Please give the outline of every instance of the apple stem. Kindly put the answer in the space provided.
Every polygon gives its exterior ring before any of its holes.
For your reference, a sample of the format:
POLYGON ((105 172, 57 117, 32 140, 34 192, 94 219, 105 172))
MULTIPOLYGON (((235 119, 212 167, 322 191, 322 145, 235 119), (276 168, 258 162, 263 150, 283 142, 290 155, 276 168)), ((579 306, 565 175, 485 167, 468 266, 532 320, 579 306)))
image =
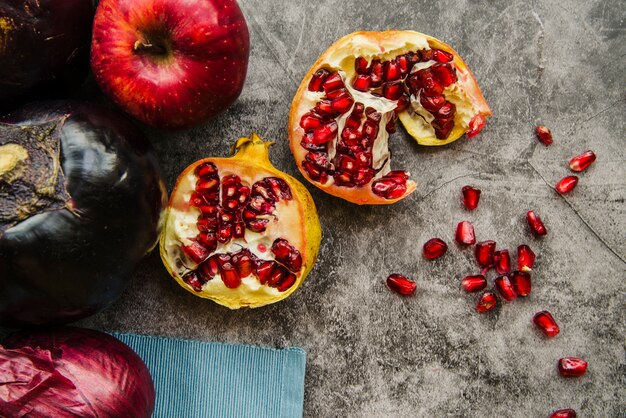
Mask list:
POLYGON ((147 53, 153 55, 164 55, 167 53, 167 49, 163 46, 146 42, 137 39, 133 47, 134 52, 139 53, 147 53))

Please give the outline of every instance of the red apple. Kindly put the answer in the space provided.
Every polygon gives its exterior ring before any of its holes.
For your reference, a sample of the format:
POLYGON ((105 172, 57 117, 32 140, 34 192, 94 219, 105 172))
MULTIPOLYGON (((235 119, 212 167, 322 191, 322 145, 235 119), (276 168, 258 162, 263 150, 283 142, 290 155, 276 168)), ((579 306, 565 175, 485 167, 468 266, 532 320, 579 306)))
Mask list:
POLYGON ((96 79, 103 91, 119 106, 134 117, 151 126, 170 128, 184 128, 203 122, 222 111, 235 101, 241 92, 245 79, 249 54, 249 34, 245 19, 235 0, 101 0, 97 8, 94 22, 91 55, 91 66, 96 79))

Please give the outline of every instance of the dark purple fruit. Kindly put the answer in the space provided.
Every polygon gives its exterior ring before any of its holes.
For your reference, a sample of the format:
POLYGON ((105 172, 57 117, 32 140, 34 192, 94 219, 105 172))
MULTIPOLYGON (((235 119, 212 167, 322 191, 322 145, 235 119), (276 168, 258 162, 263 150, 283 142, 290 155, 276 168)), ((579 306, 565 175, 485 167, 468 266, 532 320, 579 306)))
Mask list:
POLYGON ((111 110, 91 104, 51 102, 27 106, 4 119, 11 124, 0 123, 0 160, 10 163, 0 165, 0 323, 11 326, 29 324, 63 323, 79 319, 99 311, 118 297, 136 265, 155 246, 160 228, 159 222, 167 196, 156 157, 148 140, 130 121, 111 110))
POLYGON ((53 96, 67 96, 68 91, 77 86, 83 81, 89 69, 89 49, 91 37, 91 28, 95 9, 93 0, 5 0, 0 2, 0 110, 11 110, 27 100, 53 96))

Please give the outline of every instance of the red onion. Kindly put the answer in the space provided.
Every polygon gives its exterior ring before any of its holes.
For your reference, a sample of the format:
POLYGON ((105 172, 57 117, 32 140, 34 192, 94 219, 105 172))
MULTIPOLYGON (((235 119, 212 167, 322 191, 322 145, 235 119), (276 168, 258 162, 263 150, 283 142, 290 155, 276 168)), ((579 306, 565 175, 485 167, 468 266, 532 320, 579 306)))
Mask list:
POLYGON ((151 376, 144 362, 134 351, 118 339, 107 334, 92 330, 70 327, 19 333, 10 336, 0 348, 0 409, 3 417, 56 418, 74 417, 118 417, 149 418, 154 410, 155 392, 151 376))

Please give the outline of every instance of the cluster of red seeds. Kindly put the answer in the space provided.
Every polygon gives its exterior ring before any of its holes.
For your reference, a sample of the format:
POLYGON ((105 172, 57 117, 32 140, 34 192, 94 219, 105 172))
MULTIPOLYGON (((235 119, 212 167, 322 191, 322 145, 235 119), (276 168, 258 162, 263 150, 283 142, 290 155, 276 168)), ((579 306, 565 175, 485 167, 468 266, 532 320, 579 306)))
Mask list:
POLYGON ((245 229, 255 232, 263 232, 273 213, 279 200, 292 200, 290 186, 282 179, 274 177, 267 177, 254 183, 251 188, 243 184, 237 175, 228 175, 221 178, 215 163, 206 162, 199 165, 195 170, 197 181, 189 203, 199 209, 201 213, 196 222, 199 232, 190 244, 181 246, 182 251, 199 267, 195 270, 189 271, 183 276, 183 280, 197 292, 202 291, 202 286, 219 273, 226 287, 235 288, 241 284, 241 279, 252 274, 261 282, 284 292, 295 283, 297 272, 302 268, 302 258, 298 250, 289 244, 287 240, 280 238, 276 239, 271 248, 275 260, 264 260, 257 257, 247 249, 243 248, 237 252, 213 254, 219 243, 224 244, 233 239, 245 239, 245 229))
MULTIPOLYGON (((592 164, 596 160, 596 156, 594 152, 589 149, 582 154, 572 157, 569 162, 570 169, 575 172, 582 172, 592 164)), ((556 184, 555 189, 559 194, 565 194, 571 192, 576 187, 579 180, 578 176, 571 175, 573 176, 567 176, 563 178, 556 184)), ((553 138, 549 129, 544 126, 537 126, 535 130, 538 140, 547 146, 551 145, 553 142, 553 138)))
MULTIPOLYGON (((313 74, 307 89, 313 92, 324 92, 323 96, 316 106, 301 117, 299 124, 305 132, 301 140, 301 146, 307 150, 302 166, 312 180, 326 183, 331 176, 337 186, 358 187, 368 184, 382 167, 374 167, 372 152, 374 141, 378 137, 382 114, 374 109, 356 101, 348 90, 340 73, 321 68, 313 74), (337 119, 349 112, 342 131, 338 133, 339 127, 337 119), (337 140, 334 159, 329 159, 329 144, 337 140)), ((407 53, 385 62, 375 59, 369 64, 365 58, 359 56, 355 61, 356 77, 351 81, 354 89, 397 101, 397 105, 392 116, 385 124, 386 132, 393 133, 396 129, 397 113, 410 105, 410 95, 420 96, 421 105, 435 117, 432 125, 438 138, 446 139, 454 126, 455 105, 443 98, 442 90, 457 81, 456 70, 451 63, 453 56, 445 51, 433 49, 407 53), (415 64, 432 60, 436 62, 433 66, 410 73, 415 64)), ((389 200, 399 198, 406 192, 406 182, 408 175, 402 171, 392 171, 372 183, 372 192, 389 200)))

